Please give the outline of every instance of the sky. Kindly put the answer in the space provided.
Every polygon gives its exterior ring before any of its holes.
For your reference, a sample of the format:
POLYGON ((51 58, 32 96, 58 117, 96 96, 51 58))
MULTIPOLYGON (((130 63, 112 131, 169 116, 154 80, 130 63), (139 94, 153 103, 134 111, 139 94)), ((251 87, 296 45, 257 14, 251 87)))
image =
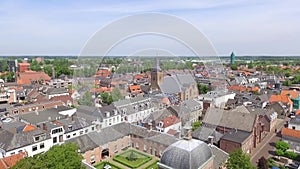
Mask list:
MULTIPOLYGON (((153 12, 168 14, 181 18, 192 24, 204 34, 214 47, 216 51, 219 55, 229 55, 233 51, 238 55, 285 55, 300 56, 300 7, 300 1, 283 0, 225 0, 208 0, 182 1, 166 0, 162 1, 158 0, 125 0, 121 1, 111 0, 92 1, 54 0, 36 1, 38 0, 0 0, 0 55, 79 55, 83 47, 93 35, 107 25, 123 17, 138 14, 153 12)), ((160 49, 183 55, 189 55, 186 49, 180 48, 176 42, 172 42, 163 38, 159 40, 155 37, 144 36, 128 41, 115 48, 111 55, 128 55, 137 52, 132 52, 132 46, 137 46, 149 41, 155 43, 154 48, 161 46, 168 46, 165 48, 160 49)), ((121 29, 131 29, 129 26, 121 29)), ((153 48, 151 45, 147 48, 153 48)))

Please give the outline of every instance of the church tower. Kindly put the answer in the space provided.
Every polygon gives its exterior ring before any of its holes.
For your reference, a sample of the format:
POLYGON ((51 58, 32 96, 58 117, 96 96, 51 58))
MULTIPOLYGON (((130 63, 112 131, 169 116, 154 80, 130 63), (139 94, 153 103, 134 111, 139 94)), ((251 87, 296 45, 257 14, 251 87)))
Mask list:
POLYGON ((160 90, 159 84, 161 84, 163 80, 163 73, 161 69, 160 70, 159 61, 157 57, 156 59, 156 66, 152 69, 151 74, 151 85, 150 87, 151 91, 160 90))

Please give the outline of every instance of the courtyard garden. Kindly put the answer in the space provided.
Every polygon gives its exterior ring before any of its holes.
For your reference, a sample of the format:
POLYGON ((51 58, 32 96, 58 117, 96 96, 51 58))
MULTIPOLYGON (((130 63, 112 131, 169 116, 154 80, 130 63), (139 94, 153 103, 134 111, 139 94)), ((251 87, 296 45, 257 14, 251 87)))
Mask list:
POLYGON ((138 151, 131 149, 127 150, 126 151, 119 154, 114 157, 113 160, 122 164, 128 167, 133 168, 137 168, 148 162, 152 160, 152 157, 148 155, 138 151))

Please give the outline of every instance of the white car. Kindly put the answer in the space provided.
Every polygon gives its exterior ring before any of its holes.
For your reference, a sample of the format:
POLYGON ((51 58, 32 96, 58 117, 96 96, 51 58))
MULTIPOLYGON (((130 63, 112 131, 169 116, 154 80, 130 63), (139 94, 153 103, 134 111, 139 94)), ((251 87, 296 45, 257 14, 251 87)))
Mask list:
POLYGON ((10 118, 1 118, 1 121, 4 123, 8 123, 12 121, 12 119, 10 118))

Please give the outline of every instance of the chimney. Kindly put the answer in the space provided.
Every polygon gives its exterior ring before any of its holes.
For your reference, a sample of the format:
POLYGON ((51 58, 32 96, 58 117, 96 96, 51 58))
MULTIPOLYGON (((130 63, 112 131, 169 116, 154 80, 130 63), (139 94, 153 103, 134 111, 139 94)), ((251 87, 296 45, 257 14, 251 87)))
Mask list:
POLYGON ((43 125, 43 128, 42 129, 46 131, 47 130, 47 126, 46 123, 43 123, 42 127, 43 125))
POLYGON ((212 146, 214 142, 214 136, 209 136, 208 139, 209 142, 212 146))

